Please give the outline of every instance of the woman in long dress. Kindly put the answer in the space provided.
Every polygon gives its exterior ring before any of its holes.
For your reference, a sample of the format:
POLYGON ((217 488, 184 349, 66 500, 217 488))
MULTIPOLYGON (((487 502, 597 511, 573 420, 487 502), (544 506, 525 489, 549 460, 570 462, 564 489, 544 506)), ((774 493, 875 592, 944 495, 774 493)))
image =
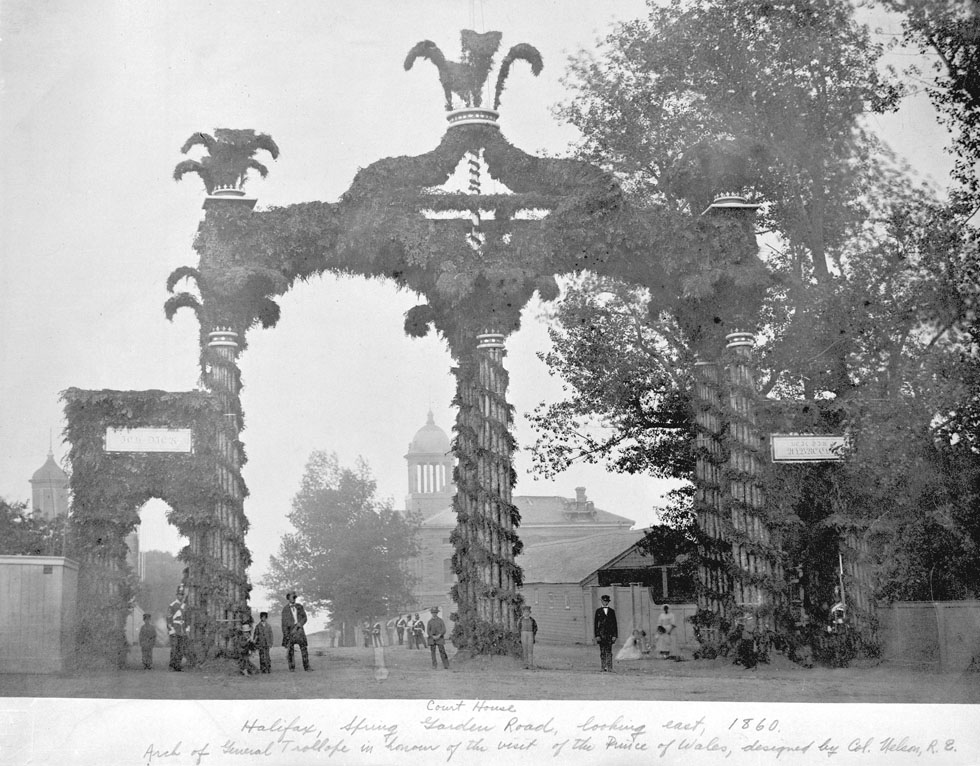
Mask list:
POLYGON ((634 630, 617 654, 615 658, 617 661, 624 660, 628 660, 641 659, 642 655, 641 648, 639 644, 639 631, 634 630))
POLYGON ((663 627, 668 640, 669 640, 668 657, 675 657, 679 656, 676 632, 676 624, 674 615, 669 612, 669 606, 665 604, 662 613, 658 618, 658 627, 663 627))

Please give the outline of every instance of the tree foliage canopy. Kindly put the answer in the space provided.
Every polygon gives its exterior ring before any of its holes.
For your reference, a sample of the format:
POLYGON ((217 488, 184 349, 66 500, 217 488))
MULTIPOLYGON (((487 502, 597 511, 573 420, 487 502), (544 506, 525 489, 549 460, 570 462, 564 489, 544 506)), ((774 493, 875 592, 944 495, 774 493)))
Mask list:
MULTIPOLYGON (((575 96, 557 112, 582 131, 581 156, 615 171, 632 197, 697 214, 719 191, 741 191, 762 204, 758 220, 765 264, 771 278, 755 327, 761 391, 769 397, 764 428, 777 431, 850 432, 856 449, 844 466, 809 474, 774 465, 768 475, 771 515, 782 524, 818 525, 812 535, 785 534, 797 561, 825 542, 819 530, 857 525, 875 543, 885 596, 930 597, 912 571, 933 571, 932 590, 958 595, 978 585, 968 572, 980 563, 976 518, 978 337, 975 326, 980 278, 980 243, 975 230, 963 225, 964 202, 947 203, 911 179, 903 164, 863 127, 865 114, 896 107, 904 88, 882 76, 881 50, 841 0, 694 0, 651 4, 648 18, 622 24, 605 40, 597 56, 581 54, 573 60, 567 80, 575 96), (940 569, 956 580, 937 590, 940 569)), ((683 324, 630 284, 586 279, 572 285, 553 312, 554 351, 543 357, 566 384, 567 400, 540 409, 531 417, 541 436, 534 451, 543 470, 560 469, 572 459, 606 457, 614 470, 690 478, 692 460, 684 455, 693 413, 680 405, 691 391, 688 374, 697 343, 683 324)))
POLYGON ((563 298, 553 309, 554 324, 549 329, 552 348, 538 355, 552 370, 559 371, 567 389, 574 395, 556 403, 539 405, 529 417, 539 435, 532 456, 537 472, 552 477, 579 459, 592 463, 608 458, 612 469, 627 473, 647 473, 660 477, 690 477, 693 467, 693 434, 688 402, 690 355, 680 338, 680 329, 667 317, 653 325, 648 319, 646 290, 619 280, 586 274, 567 285, 563 298))
POLYGON ((295 531, 283 535, 278 555, 271 556, 269 570, 261 584, 278 595, 294 589, 313 610, 329 609, 335 619, 359 621, 367 617, 381 616, 400 605, 411 601, 412 580, 405 567, 407 560, 418 552, 416 537, 420 519, 392 510, 390 501, 375 498, 376 484, 366 463, 361 459, 351 468, 340 465, 336 454, 315 450, 308 460, 300 487, 292 502, 292 511, 287 515, 295 531))
POLYGON ((138 585, 137 602, 142 610, 158 618, 167 614, 168 607, 174 597, 175 589, 182 582, 185 565, 175 556, 168 552, 157 550, 147 550, 142 552, 143 562, 143 576, 138 585))
POLYGON ((0 497, 0 555, 59 556, 64 555, 66 517, 60 516, 49 520, 30 512, 25 502, 9 502, 0 497))
MULTIPOLYGON (((934 73, 934 79, 927 87, 927 92, 941 119, 952 135, 951 151, 956 158, 953 176, 961 185, 961 190, 972 201, 971 214, 975 213, 980 201, 980 176, 977 171, 980 163, 980 4, 975 0, 883 0, 884 7, 900 13, 905 31, 903 42, 917 47, 929 59, 929 67, 934 73)), ((917 76, 921 68, 914 66, 907 73, 917 76)))

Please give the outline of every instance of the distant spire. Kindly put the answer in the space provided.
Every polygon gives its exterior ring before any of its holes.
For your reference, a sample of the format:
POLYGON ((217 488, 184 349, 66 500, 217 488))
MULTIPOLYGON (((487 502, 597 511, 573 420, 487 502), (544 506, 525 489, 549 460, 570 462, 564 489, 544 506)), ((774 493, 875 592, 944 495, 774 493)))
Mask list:
POLYGON ((434 425, 434 416, 432 411, 431 408, 428 410, 427 421, 426 425, 434 425))
POLYGON ((49 429, 49 449, 48 456, 53 458, 53 429, 49 429))

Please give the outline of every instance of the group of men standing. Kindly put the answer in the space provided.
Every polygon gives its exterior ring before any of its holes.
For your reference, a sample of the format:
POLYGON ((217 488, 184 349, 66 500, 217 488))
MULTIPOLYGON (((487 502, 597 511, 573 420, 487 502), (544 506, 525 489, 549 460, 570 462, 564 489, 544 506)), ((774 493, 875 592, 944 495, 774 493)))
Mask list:
MULTIPOLYGON (((446 625, 439 615, 439 607, 432 607, 432 618, 425 624, 418 614, 399 617, 396 626, 400 645, 407 635, 409 648, 430 647, 433 667, 437 667, 437 651, 445 669, 450 667, 445 647, 446 625)), ((311 671, 305 627, 308 619, 304 606, 296 600, 296 592, 289 592, 285 594, 287 602, 281 612, 282 646, 286 649, 287 663, 290 671, 295 671, 295 648, 299 648, 303 669, 311 671)), ((260 673, 272 672, 269 652, 272 642, 272 630, 267 621, 268 613, 262 612, 258 626, 252 631, 249 618, 244 618, 240 635, 236 637, 237 651, 246 657, 255 649, 259 651, 260 673)), ((171 648, 170 669, 180 672, 188 647, 184 588, 182 584, 170 606, 167 622, 171 648)), ((152 661, 152 644, 143 647, 142 639, 144 667, 149 668, 152 661)), ((378 639, 375 645, 380 645, 380 623, 376 623, 378 639)))
POLYGON ((407 644, 408 649, 420 649, 425 647, 427 643, 426 634, 426 624, 417 612, 413 617, 410 613, 399 617, 395 624, 395 627, 399 645, 407 644))
MULTIPOLYGON (((307 671, 311 670, 305 626, 308 619, 306 611, 302 604, 298 603, 294 591, 286 594, 287 604, 283 607, 281 616, 282 646, 286 649, 288 666, 291 671, 295 671, 295 648, 299 647, 303 668, 307 671)), ((177 587, 175 597, 168 607, 167 626, 170 648, 169 668, 179 673, 183 669, 185 658, 190 662, 189 643, 189 627, 187 623, 187 608, 184 584, 177 587)), ((237 651, 246 655, 257 649, 259 656, 259 673, 271 673, 270 651, 273 641, 272 626, 267 622, 268 612, 261 612, 259 623, 252 630, 250 617, 243 618, 239 634, 234 637, 237 651)), ((150 622, 150 615, 146 613, 139 637, 142 654, 143 668, 152 669, 152 651, 156 641, 155 630, 150 622)))
MULTIPOLYGON (((429 623, 423 622, 418 613, 399 616, 394 623, 399 645, 407 644, 409 649, 421 649, 427 645, 430 649, 433 668, 437 668, 437 651, 445 669, 450 667, 445 647, 446 625, 439 615, 439 607, 432 607, 429 623)), ((282 644, 286 651, 289 670, 295 672, 295 648, 299 647, 303 669, 311 671, 305 625, 308 619, 305 607, 296 601, 296 592, 289 592, 281 614, 282 644)), ((180 585, 169 607, 167 622, 171 651, 169 666, 172 671, 181 671, 184 659, 188 654, 188 632, 184 586, 180 585)), ((600 650, 601 672, 611 672, 613 668, 612 648, 618 639, 618 621, 608 595, 602 595, 601 605, 594 613, 594 636, 600 650)), ((250 638, 259 653, 261 673, 271 672, 269 653, 272 641, 272 631, 265 619, 268 613, 261 613, 262 621, 250 638)), ((521 627, 522 650, 525 667, 534 668, 533 645, 536 641, 537 625, 530 615, 530 607, 525 607, 522 614, 521 627)), ((151 669, 155 632, 149 621, 150 616, 145 614, 140 639, 144 669, 151 669)), ((675 654, 676 641, 674 618, 666 606, 658 622, 662 633, 665 628, 675 654)))

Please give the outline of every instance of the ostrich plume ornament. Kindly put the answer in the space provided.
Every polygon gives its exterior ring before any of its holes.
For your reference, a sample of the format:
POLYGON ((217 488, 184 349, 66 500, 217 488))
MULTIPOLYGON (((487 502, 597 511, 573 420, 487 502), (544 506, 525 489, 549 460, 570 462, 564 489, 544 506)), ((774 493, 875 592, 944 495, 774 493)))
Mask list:
MULTIPOLYGON (((419 41, 409 52, 404 63, 405 71, 410 70, 417 58, 428 59, 436 66, 446 99, 446 111, 454 110, 453 95, 457 95, 465 107, 477 108, 482 106, 484 88, 493 64, 493 58, 499 48, 502 34, 497 32, 478 33, 472 30, 461 30, 462 53, 460 62, 447 60, 440 48, 430 40, 419 41)), ((543 66, 540 53, 533 47, 524 42, 511 48, 505 57, 497 78, 493 109, 498 108, 501 92, 514 60, 525 60, 530 64, 533 75, 538 76, 543 66)))

